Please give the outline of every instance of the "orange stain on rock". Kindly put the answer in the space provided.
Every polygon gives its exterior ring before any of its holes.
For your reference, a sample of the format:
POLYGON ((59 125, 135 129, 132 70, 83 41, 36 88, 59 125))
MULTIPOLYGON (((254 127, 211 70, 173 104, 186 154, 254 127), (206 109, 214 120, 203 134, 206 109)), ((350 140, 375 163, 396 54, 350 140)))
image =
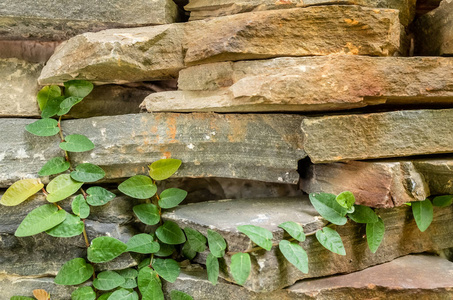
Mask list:
POLYGON ((169 141, 169 143, 175 143, 179 142, 176 139, 177 130, 176 123, 176 118, 172 116, 169 116, 167 119, 166 124, 167 122, 167 131, 166 131, 169 141))

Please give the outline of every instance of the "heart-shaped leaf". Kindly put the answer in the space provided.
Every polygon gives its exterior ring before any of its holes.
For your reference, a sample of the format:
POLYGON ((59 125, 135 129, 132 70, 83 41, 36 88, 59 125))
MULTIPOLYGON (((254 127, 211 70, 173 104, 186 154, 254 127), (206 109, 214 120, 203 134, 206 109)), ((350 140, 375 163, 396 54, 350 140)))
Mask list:
POLYGON ((155 241, 152 235, 143 233, 144 234, 138 234, 131 237, 127 243, 127 251, 131 252, 135 252, 143 254, 146 254, 155 253, 159 251, 160 247, 159 243, 155 241))
POLYGON ((88 81, 82 80, 72 80, 64 83, 65 89, 65 96, 68 97, 78 97, 83 98, 87 96, 93 89, 94 87, 92 83, 88 81))
POLYGON ((157 187, 148 176, 141 175, 137 175, 128 179, 120 184, 118 188, 121 192, 133 198, 140 199, 146 199, 150 198, 155 195, 157 191, 157 187))
POLYGON ((89 140, 86 136, 78 134, 73 134, 65 137, 65 141, 60 143, 59 146, 62 149, 66 151, 73 152, 83 152, 92 150, 95 147, 92 141, 89 140))
POLYGON ((38 173, 39 176, 48 176, 58 174, 63 172, 69 169, 70 165, 71 164, 67 161, 66 161, 64 157, 57 157, 50 159, 41 169, 38 173))
POLYGON ((47 205, 40 206, 31 211, 24 219, 19 226, 15 232, 15 236, 20 237, 31 236, 43 232, 56 226, 64 221, 67 215, 66 210, 60 210, 55 206, 51 204, 45 204, 47 205))
POLYGON ((186 241, 183 246, 181 250, 182 251, 182 255, 186 258, 190 260, 193 260, 197 254, 197 252, 191 248, 190 244, 186 241))
POLYGON ((338 225, 342 225, 346 224, 347 220, 345 216, 347 212, 347 209, 341 206, 336 200, 336 196, 332 194, 324 193, 319 193, 317 194, 313 193, 309 195, 310 201, 315 208, 322 217, 328 221, 334 224, 338 225))
POLYGON ((50 99, 57 98, 61 96, 61 90, 59 86, 55 85, 49 85, 51 86, 46 86, 41 89, 38 93, 37 96, 37 101, 40 109, 42 112, 47 105, 47 104, 50 99))
POLYGON ((160 276, 167 281, 173 283, 175 282, 180 273, 180 269, 179 265, 175 260, 171 259, 163 259, 157 258, 153 261, 152 265, 154 269, 158 274, 160 276))
POLYGON ((286 259, 298 269, 305 274, 308 274, 308 258, 307 254, 303 248, 299 245, 295 243, 292 243, 286 240, 282 240, 279 244, 279 249, 286 259))
POLYGON ((378 217, 378 221, 373 223, 367 223, 366 228, 366 233, 367 241, 369 248, 372 253, 376 252, 383 239, 385 232, 385 226, 382 219, 378 217))
POLYGON ((113 271, 103 271, 102 273, 101 271, 93 281, 93 285, 96 289, 104 291, 111 290, 117 287, 118 287, 125 282, 125 280, 122 276, 117 273, 113 271))
POLYGON ((73 106, 77 104, 83 100, 83 99, 84 98, 71 96, 63 100, 60 104, 60 108, 57 114, 59 116, 61 116, 67 114, 73 106))
POLYGON ((423 201, 412 202, 412 211, 417 225, 420 231, 423 232, 428 228, 431 223, 433 219, 433 206, 430 200, 428 199, 427 199, 423 201))
POLYGON ((305 241, 306 238, 304 233, 303 228, 300 224, 290 221, 282 223, 281 224, 277 226, 283 229, 293 238, 301 242, 305 241))
POLYGON ((101 206, 109 202, 115 198, 116 196, 115 194, 109 191, 104 188, 96 186, 88 188, 86 192, 88 195, 86 199, 87 203, 91 205, 92 206, 101 206))
POLYGON ((72 215, 73 214, 67 214, 66 218, 63 222, 56 226, 46 231, 46 233, 52 236, 57 237, 71 237, 79 235, 83 232, 84 228, 84 224, 81 220, 80 217, 72 215))
POLYGON ((62 174, 53 179, 46 187, 48 193, 47 198, 48 201, 53 203, 65 199, 73 194, 79 190, 84 183, 73 180, 69 174, 62 174))
POLYGON ((202 252, 206 250, 206 244, 207 240, 205 236, 204 236, 199 232, 189 227, 187 227, 183 229, 185 233, 187 238, 187 242, 190 244, 190 248, 197 252, 202 252))
POLYGON ((185 242, 186 240, 184 233, 176 223, 170 221, 166 221, 163 225, 158 228, 157 229, 155 233, 159 240, 163 242, 164 243, 172 245, 181 244, 185 242))
POLYGON ((181 203, 186 197, 187 196, 187 192, 183 190, 176 188, 171 188, 164 190, 160 195, 160 197, 159 204, 161 208, 167 209, 175 207, 181 203))
POLYGON ((272 232, 264 228, 258 226, 252 225, 243 225, 237 227, 239 231, 245 234, 256 244, 264 249, 268 251, 270 251, 272 247, 272 239, 273 237, 272 232))
POLYGON ((206 260, 206 264, 208 279, 213 285, 216 285, 218 281, 219 273, 219 265, 218 258, 216 257, 211 253, 209 253, 206 260))
POLYGON ((162 289, 162 285, 160 280, 158 274, 147 266, 143 268, 139 271, 138 280, 138 286, 140 291, 142 295, 142 300, 164 300, 164 297, 162 289))
POLYGON ((149 172, 150 177, 154 179, 155 180, 164 180, 168 178, 174 174, 179 168, 181 165, 181 160, 169 158, 165 159, 162 159, 155 162, 150 165, 149 166, 150 171, 149 172))
POLYGON ((108 300, 109 298, 113 293, 114 292, 107 292, 109 293, 105 293, 101 295, 96 299, 98 300, 108 300))
POLYGON ((52 117, 56 115, 60 109, 60 104, 63 102, 65 98, 62 96, 58 96, 60 97, 51 98, 47 101, 46 105, 42 111, 41 116, 43 118, 48 118, 52 117))
POLYGON ((221 258, 224 256, 226 247, 227 247, 226 241, 224 239, 220 234, 212 230, 208 229, 207 233, 207 237, 209 249, 212 254, 216 257, 221 258))
POLYGON ((155 256, 163 257, 167 257, 172 255, 175 251, 175 246, 167 244, 160 242, 159 241, 160 248, 158 252, 154 254, 156 255, 155 256))
POLYGON ((360 205, 354 205, 355 209, 353 213, 348 214, 348 215, 351 219, 357 223, 374 223, 378 221, 378 217, 376 213, 369 207, 360 205))
POLYGON ((181 291, 175 290, 173 290, 170 292, 171 300, 194 300, 191 296, 181 291))
POLYGON ((65 285, 77 285, 82 283, 86 281, 93 275, 94 269, 92 265, 86 263, 85 259, 81 258, 76 258, 69 261, 64 264, 59 271, 54 281, 56 284, 65 285))
POLYGON ((125 281, 124 283, 120 285, 120 287, 130 289, 137 287, 137 281, 136 279, 138 275, 138 271, 134 269, 130 268, 126 269, 117 271, 115 271, 125 279, 125 281))
POLYGON ((345 191, 336 196, 336 200, 339 205, 347 209, 348 210, 352 208, 356 200, 352 192, 348 191, 345 191))
POLYGON ((0 200, 0 204, 7 206, 15 206, 23 202, 36 193, 41 190, 44 186, 39 179, 24 179, 16 182, 9 187, 3 195, 0 200))
POLYGON ((71 206, 73 213, 83 219, 87 218, 89 216, 90 212, 90 208, 86 201, 82 195, 77 195, 74 199, 71 205, 71 206))
POLYGON ((103 236, 104 237, 99 237, 92 240, 90 247, 88 249, 87 254, 88 260, 94 263, 103 263, 112 260, 117 257, 123 253, 127 250, 127 245, 124 243, 116 239, 111 237, 103 236))
POLYGON ((96 294, 92 288, 93 287, 87 286, 83 287, 80 287, 74 291, 71 295, 71 300, 96 300, 96 294))
MULTIPOLYGON (((125 289, 119 289, 114 292, 109 296, 108 300, 138 300, 139 298, 139 297, 136 291, 125 289)), ((97 299, 99 300, 101 298, 97 299)))
POLYGON ((316 232, 316 237, 319 242, 327 249, 332 252, 341 255, 346 255, 345 249, 343 243, 339 234, 334 230, 328 227, 324 227, 316 232))
POLYGON ((144 203, 146 204, 142 204, 134 206, 133 209, 134 212, 141 222, 148 225, 154 225, 160 222, 160 215, 159 210, 156 205, 148 203, 144 203))
POLYGON ((248 253, 235 253, 231 258, 230 270, 233 277, 237 284, 242 285, 245 283, 248 278, 250 274, 251 268, 251 261, 250 257, 248 253))
POLYGON ((58 122, 57 120, 46 118, 44 118, 27 125, 25 128, 27 131, 37 136, 48 137, 46 136, 51 136, 55 135, 59 133, 58 122))
POLYGON ((75 180, 81 182, 94 182, 101 179, 105 176, 105 174, 104 170, 100 167, 96 165, 89 163, 83 163, 77 165, 75 170, 70 173, 71 177, 75 180))

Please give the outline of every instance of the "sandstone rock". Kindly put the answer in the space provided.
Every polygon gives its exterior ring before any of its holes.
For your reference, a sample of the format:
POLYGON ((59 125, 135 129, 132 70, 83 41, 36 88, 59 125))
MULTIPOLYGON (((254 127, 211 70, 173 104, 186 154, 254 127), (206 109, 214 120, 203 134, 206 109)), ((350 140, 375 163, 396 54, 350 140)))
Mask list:
POLYGON ((302 1, 292 0, 285 1, 265 0, 242 0, 238 1, 226 0, 190 0, 188 5, 184 6, 186 10, 190 11, 190 21, 214 17, 223 16, 252 11, 283 9, 298 7, 303 7, 319 5, 329 5, 333 4, 348 5, 352 4, 378 8, 388 8, 397 9, 401 12, 399 15, 402 23, 406 26, 412 21, 415 13, 415 0, 403 0, 405 1, 395 0, 380 1, 372 0, 360 0, 356 1, 348 0, 306 0, 302 1))
MULTIPOLYGON (((320 277, 342 273, 349 273, 387 262, 404 255, 423 252, 452 247, 451 235, 453 231, 453 208, 435 208, 433 224, 422 234, 417 228, 409 206, 389 209, 380 209, 376 212, 381 216, 386 226, 386 233, 384 239, 377 252, 373 254, 369 251, 365 237, 365 225, 349 222, 344 226, 337 226, 336 229, 341 236, 346 250, 346 256, 340 256, 332 253, 321 246, 313 235, 309 236, 305 242, 301 244, 308 253, 309 261, 309 274, 303 274, 285 260, 276 246, 269 253, 263 250, 255 252, 251 255, 252 263, 252 273, 245 285, 247 289, 262 292, 269 292, 291 285, 300 279, 320 277)), ((189 226, 205 234, 210 229, 217 231, 225 238, 229 246, 225 261, 229 262, 231 252, 244 251, 252 244, 249 239, 237 231, 236 226, 241 225, 256 225, 272 230, 275 240, 279 240, 283 236, 283 232, 277 225, 286 221, 294 221, 302 224, 306 233, 310 233, 320 228, 323 223, 305 196, 304 198, 252 199, 226 200, 181 206, 170 212, 163 214, 164 218, 177 222, 182 228, 189 226)), ((196 258, 197 262, 204 263, 205 253, 196 258)), ((228 274, 223 274, 224 278, 230 280, 228 274)))
POLYGON ((5 299, 9 299, 13 296, 24 296, 33 297, 33 289, 43 289, 50 293, 53 299, 64 300, 71 300, 71 293, 79 286, 70 286, 58 285, 54 283, 54 277, 50 277, 34 276, 26 277, 2 274, 0 277, 0 289, 2 292, 2 296, 5 299))
POLYGON ((301 300, 318 299, 322 300, 337 299, 387 299, 410 300, 414 299, 427 300, 440 300, 453 298, 453 281, 449 275, 453 269, 453 264, 439 257, 423 255, 409 255, 390 262, 347 275, 341 275, 318 279, 306 280, 299 282, 287 289, 268 293, 258 293, 252 292, 242 287, 221 281, 214 287, 208 280, 206 272, 198 269, 184 270, 175 283, 165 283, 164 290, 168 295, 171 290, 179 290, 187 293, 197 300, 221 300, 225 299, 236 300, 291 300, 296 299, 301 300))
MULTIPOLYGON (((181 159, 183 164, 176 177, 219 177, 255 180, 269 182, 297 184, 299 176, 296 170, 298 160, 306 156, 302 148, 300 125, 301 117, 293 115, 227 115, 205 114, 132 114, 128 115, 62 121, 64 134, 86 134, 94 143, 96 148, 90 152, 69 154, 74 163, 90 162, 101 166, 107 173, 106 179, 118 179, 148 172, 147 165, 158 159, 169 157, 181 159)), ((39 170, 50 158, 63 155, 58 147, 59 137, 37 137, 25 131, 24 127, 34 121, 19 119, 0 119, 0 128, 9 128, 9 131, 1 131, 0 157, 3 165, 0 172, 0 187, 5 187, 22 178, 36 177, 39 170)))
POLYGON ((183 24, 173 24, 161 26, 106 30, 96 33, 86 33, 72 38, 58 47, 55 53, 49 60, 42 72, 38 82, 42 85, 60 83, 74 79, 85 79, 99 84, 132 82, 174 78, 183 67, 183 50, 181 45, 183 36, 183 24))
POLYGON ((369 114, 326 116, 321 117, 305 118, 302 123, 302 130, 304 134, 304 148, 313 163, 323 163, 340 161, 395 157, 453 152, 453 134, 451 130, 453 126, 453 110, 448 108, 443 110, 423 110, 399 111, 369 114))
POLYGON ((103 3, 86 0, 75 2, 69 0, 57 1, 45 1, 26 0, 19 2, 12 0, 4 0, 0 5, 0 24, 2 28, 1 35, 3 39, 29 39, 52 40, 64 40, 81 33, 89 31, 98 31, 103 29, 119 27, 136 27, 140 26, 173 23, 177 18, 177 7, 172 0, 154 0, 150 1, 136 0, 126 2, 119 0, 110 1, 107 6, 103 3))
POLYGON ((416 169, 422 174, 430 189, 432 195, 438 195, 453 194, 453 183, 451 179, 453 170, 453 159, 441 159, 419 160, 414 160, 413 163, 416 169))
POLYGON ((423 58, 419 57, 403 58, 377 58, 345 55, 341 56, 334 56, 290 58, 280 58, 265 60, 215 63, 190 67, 181 71, 179 79, 179 91, 151 94, 141 106, 150 111, 206 111, 229 112, 283 111, 294 111, 341 110, 380 104, 397 105, 430 104, 450 105, 452 96, 453 58, 423 58))
POLYGON ((443 0, 439 7, 432 11, 424 15, 417 20, 415 24, 415 50, 417 55, 453 55, 453 0, 443 0))
POLYGON ((188 23, 185 29, 184 47, 186 51, 185 62, 189 65, 231 60, 259 59, 286 56, 306 56, 334 54, 351 54, 381 56, 391 56, 399 53, 405 53, 403 31, 398 16, 398 11, 389 9, 373 9, 356 6, 334 6, 319 6, 272 11, 255 12, 223 17, 205 21, 192 22, 188 23))
POLYGON ((58 42, 48 42, 38 41, 20 40, 14 41, 6 40, 2 40, 0 43, 0 58, 16 58, 30 62, 39 63, 45 63, 50 57, 53 53, 55 49, 60 43, 58 42))

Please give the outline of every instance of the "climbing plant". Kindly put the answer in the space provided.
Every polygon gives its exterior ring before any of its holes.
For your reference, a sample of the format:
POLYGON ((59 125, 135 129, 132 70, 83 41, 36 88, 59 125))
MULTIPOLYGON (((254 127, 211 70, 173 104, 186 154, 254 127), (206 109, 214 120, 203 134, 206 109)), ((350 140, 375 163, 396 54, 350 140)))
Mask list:
MULTIPOLYGON (((208 229, 206 235, 189 227, 181 228, 177 223, 162 219, 163 210, 176 208, 187 197, 187 192, 178 188, 169 188, 159 192, 158 184, 178 171, 182 161, 170 158, 158 160, 149 165, 148 175, 136 175, 119 184, 118 191, 141 202, 133 207, 133 212, 139 221, 153 230, 132 236, 126 243, 109 236, 97 237, 90 241, 84 221, 89 217, 92 206, 104 206, 117 196, 105 188, 91 185, 107 175, 101 167, 90 163, 80 163, 74 166, 70 158, 71 153, 94 150, 95 144, 84 134, 64 135, 61 118, 93 90, 91 82, 73 80, 65 83, 63 89, 54 85, 44 87, 38 94, 37 99, 43 118, 25 126, 27 131, 38 136, 60 136, 59 146, 63 155, 50 159, 37 174, 41 176, 53 176, 45 188, 41 180, 36 178, 19 180, 6 191, 0 200, 0 204, 7 206, 19 205, 41 190, 49 203, 31 210, 14 233, 18 238, 44 233, 54 237, 72 237, 82 235, 87 248, 86 257, 73 259, 63 264, 55 279, 56 284, 80 286, 70 295, 73 300, 113 300, 164 299, 161 279, 174 283, 180 274, 180 261, 184 259, 192 260, 198 253, 209 251, 205 263, 209 281, 216 286, 220 273, 220 262, 225 263, 225 256, 230 257, 229 273, 237 284, 244 286, 252 270, 250 253, 263 250, 270 251, 276 247, 290 263, 303 273, 309 273, 308 255, 301 245, 308 236, 314 236, 323 247, 339 255, 346 255, 344 244, 336 228, 350 221, 366 225, 366 237, 370 252, 375 253, 384 238, 385 230, 384 222, 372 208, 356 204, 354 195, 347 191, 337 195, 326 193, 314 193, 309 195, 310 202, 326 222, 323 227, 315 231, 305 233, 302 225, 295 220, 289 220, 278 225, 288 236, 276 243, 271 230, 253 225, 241 225, 236 228, 253 242, 251 247, 240 252, 229 252, 227 242, 217 231, 208 229), (127 252, 139 253, 145 257, 136 268, 95 272, 96 264, 108 262, 127 252), (67 211, 60 206, 61 201, 70 198, 71 210, 67 211), (86 182, 92 186, 85 189, 86 182)), ((433 205, 443 207, 452 205, 453 196, 445 195, 410 204, 419 230, 424 232, 433 220, 433 205)), ((174 290, 170 294, 171 300, 189 300, 194 298, 180 291, 174 290)), ((47 300, 52 297, 44 289, 32 291, 37 300, 47 300)), ((25 296, 13 296, 12 300, 33 299, 25 296)))

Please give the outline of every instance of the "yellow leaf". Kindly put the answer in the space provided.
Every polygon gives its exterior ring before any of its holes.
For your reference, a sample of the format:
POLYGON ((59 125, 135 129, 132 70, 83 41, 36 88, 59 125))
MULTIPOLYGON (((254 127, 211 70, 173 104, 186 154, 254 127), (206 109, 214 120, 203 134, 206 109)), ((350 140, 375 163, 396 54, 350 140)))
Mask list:
POLYGON ((36 299, 39 300, 49 300, 50 298, 50 296, 45 290, 41 289, 35 289, 37 290, 33 290, 33 294, 36 299))
POLYGON ((8 188, 0 200, 0 204, 7 206, 15 206, 21 203, 36 193, 44 187, 44 186, 39 179, 24 179, 16 182, 8 188))

